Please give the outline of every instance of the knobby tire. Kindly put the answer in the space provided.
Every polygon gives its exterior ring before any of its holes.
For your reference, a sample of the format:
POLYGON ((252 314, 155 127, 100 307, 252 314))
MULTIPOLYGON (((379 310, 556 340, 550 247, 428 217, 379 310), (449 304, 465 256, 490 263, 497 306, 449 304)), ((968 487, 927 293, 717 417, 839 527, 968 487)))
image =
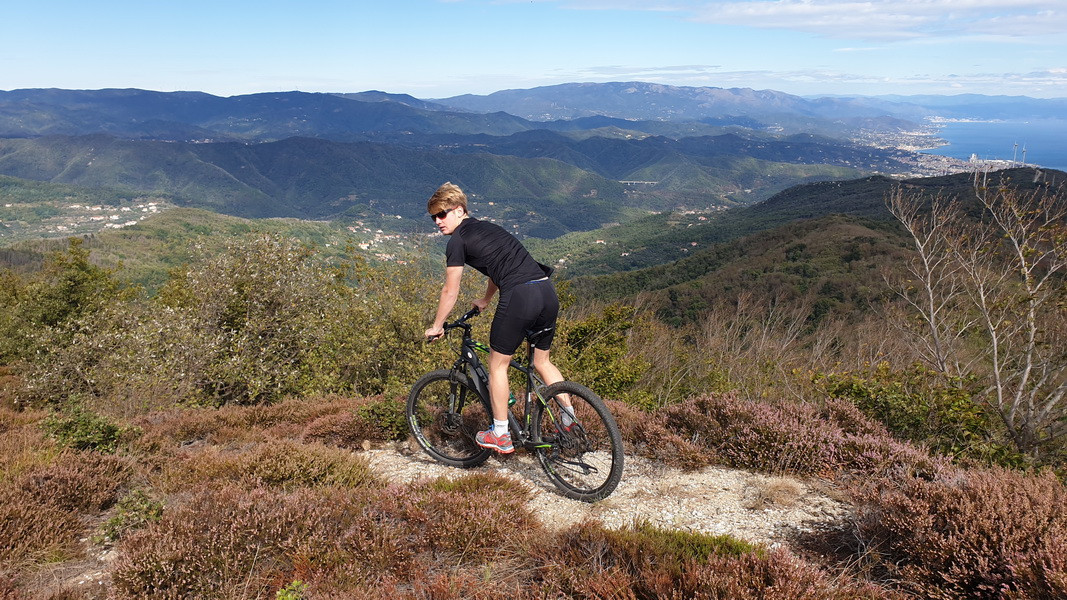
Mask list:
POLYGON ((491 422, 491 414, 465 375, 447 370, 436 370, 421 377, 411 389, 406 405, 406 415, 410 431, 421 448, 429 455, 443 464, 464 468, 471 468, 483 464, 493 451, 479 446, 475 443, 475 436, 478 431, 486 429, 491 422), (462 410, 457 413, 449 411, 453 403, 462 403, 462 410))
POLYGON ((573 382, 564 381, 550 385, 541 393, 547 404, 535 401, 531 414, 531 428, 535 435, 534 443, 539 443, 536 453, 542 467, 549 478, 566 497, 583 501, 592 502, 603 499, 613 492, 621 479, 623 470, 623 447, 621 434, 613 417, 601 398, 587 387, 573 382), (561 394, 569 394, 577 421, 569 429, 563 426, 561 394))

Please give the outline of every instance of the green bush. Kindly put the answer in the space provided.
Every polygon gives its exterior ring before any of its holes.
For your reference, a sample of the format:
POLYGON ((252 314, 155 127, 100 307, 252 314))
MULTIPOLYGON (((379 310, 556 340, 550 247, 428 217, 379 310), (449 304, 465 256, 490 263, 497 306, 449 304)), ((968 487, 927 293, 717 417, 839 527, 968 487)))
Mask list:
POLYGON ((123 435, 127 430, 105 418, 79 406, 74 406, 64 414, 52 414, 42 422, 42 428, 61 445, 79 450, 93 450, 106 453, 114 453, 123 435))
POLYGON ((96 310, 72 316, 61 328, 46 328, 37 341, 51 350, 34 355, 21 395, 32 404, 61 404, 72 398, 95 399, 122 414, 140 413, 177 404, 208 405, 273 403, 287 397, 330 393, 403 395, 419 374, 448 362, 447 345, 426 345, 421 336, 433 308, 430 289, 439 286, 416 268, 397 265, 371 266, 357 261, 344 269, 324 264, 312 250, 291 239, 253 234, 233 240, 224 251, 174 271, 155 299, 122 296, 96 310))
POLYGON ((123 296, 121 286, 113 272, 92 264, 80 238, 70 238, 66 251, 52 253, 47 256, 42 271, 31 278, 23 278, 11 272, 5 273, 0 279, 3 289, 0 293, 0 335, 0 364, 20 359, 31 359, 40 354, 46 354, 70 342, 77 328, 75 324, 123 296))
POLYGON ((153 498, 143 490, 136 489, 131 491, 118 501, 116 514, 105 522, 101 530, 102 538, 111 542, 119 539, 129 532, 143 527, 162 518, 164 506, 162 501, 153 498))
POLYGON ((563 372, 565 379, 581 382, 592 387, 602 396, 617 399, 629 399, 649 366, 641 360, 633 357, 629 353, 629 334, 635 323, 636 309, 627 305, 611 304, 580 318, 561 318, 553 349, 553 358, 563 372))
POLYGON ((401 440, 409 436, 409 428, 404 405, 401 401, 384 398, 380 398, 357 409, 356 416, 379 429, 387 440, 401 440))
POLYGON ((941 454, 1008 466, 1020 466, 1025 462, 1010 443, 996 436, 996 418, 975 400, 974 384, 971 380, 947 377, 918 365, 902 371, 894 371, 884 362, 864 373, 818 374, 813 378, 830 396, 849 400, 866 414, 885 425, 894 435, 911 442, 924 444, 941 454))
POLYGON ((299 580, 295 580, 277 591, 275 596, 276 600, 301 600, 307 591, 307 584, 299 580))

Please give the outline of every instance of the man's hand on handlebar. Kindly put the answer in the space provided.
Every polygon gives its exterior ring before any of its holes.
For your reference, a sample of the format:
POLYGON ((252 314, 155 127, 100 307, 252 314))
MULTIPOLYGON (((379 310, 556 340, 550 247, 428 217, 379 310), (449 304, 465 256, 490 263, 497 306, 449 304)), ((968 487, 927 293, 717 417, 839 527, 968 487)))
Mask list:
MULTIPOLYGON (((447 323, 441 327, 432 327, 427 329, 424 334, 426 341, 431 342, 443 336, 448 329, 460 326, 465 323, 471 317, 476 316, 481 313, 481 309, 476 302, 473 308, 453 323, 447 323)), ((464 327, 469 327, 469 325, 462 325, 464 327)))

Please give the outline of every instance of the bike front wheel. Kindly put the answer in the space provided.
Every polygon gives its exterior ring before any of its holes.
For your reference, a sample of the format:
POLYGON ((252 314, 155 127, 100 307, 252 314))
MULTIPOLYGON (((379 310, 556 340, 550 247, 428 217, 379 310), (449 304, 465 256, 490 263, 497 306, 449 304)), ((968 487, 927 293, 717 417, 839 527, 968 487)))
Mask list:
POLYGON ((475 436, 478 431, 486 429, 491 422, 491 416, 481 398, 465 375, 447 370, 437 370, 423 376, 412 387, 406 405, 406 415, 411 433, 424 451, 436 460, 451 466, 470 468, 480 465, 488 459, 492 451, 476 445, 475 436))
POLYGON ((588 502, 604 499, 615 490, 622 477, 624 457, 621 434, 613 417, 601 398, 590 389, 577 383, 564 381, 550 385, 542 392, 543 401, 535 401, 531 414, 531 428, 536 438, 534 442, 536 455, 549 478, 567 497, 588 502), (569 402, 571 409, 565 408, 569 402))

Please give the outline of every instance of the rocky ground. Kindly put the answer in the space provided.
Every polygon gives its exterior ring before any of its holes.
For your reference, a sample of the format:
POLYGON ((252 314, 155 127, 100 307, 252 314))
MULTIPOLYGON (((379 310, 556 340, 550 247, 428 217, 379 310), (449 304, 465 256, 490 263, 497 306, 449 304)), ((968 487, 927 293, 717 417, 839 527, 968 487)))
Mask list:
MULTIPOLYGON (((775 546, 786 542, 798 533, 838 526, 845 520, 850 506, 832 497, 832 492, 796 479, 763 475, 740 470, 712 467, 690 472, 673 469, 640 457, 627 456, 622 481, 614 493, 605 500, 592 504, 575 501, 561 495, 547 478, 533 455, 522 451, 509 456, 496 456, 474 471, 495 472, 515 479, 532 489, 531 509, 550 528, 564 528, 588 518, 596 518, 609 527, 619 527, 638 521, 646 521, 656 526, 712 534, 728 534, 747 541, 775 546)), ((460 476, 468 471, 441 465, 417 449, 391 445, 366 451, 374 470, 394 481, 403 482, 421 477, 460 476)))

